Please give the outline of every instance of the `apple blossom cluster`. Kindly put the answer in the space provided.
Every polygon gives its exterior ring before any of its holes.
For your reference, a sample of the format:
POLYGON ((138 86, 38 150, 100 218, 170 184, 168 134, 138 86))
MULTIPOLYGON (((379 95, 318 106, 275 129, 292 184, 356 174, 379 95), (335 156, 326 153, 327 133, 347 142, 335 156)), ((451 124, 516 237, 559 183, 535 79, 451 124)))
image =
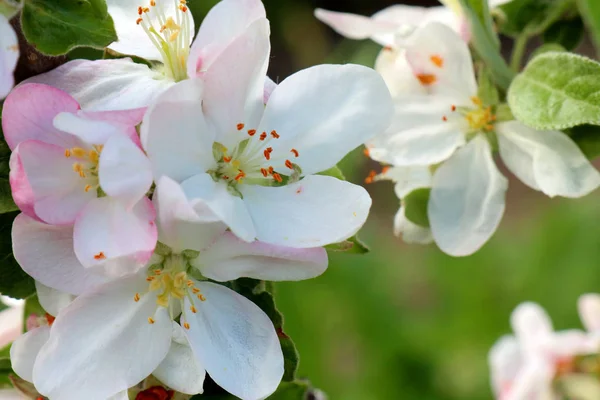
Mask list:
POLYGON ((184 1, 153 0, 140 5, 115 0, 107 2, 120 38, 111 49, 163 62, 152 69, 127 59, 90 61, 75 60, 17 86, 6 98, 2 112, 2 129, 10 150, 10 183, 14 200, 21 210, 12 227, 13 252, 18 264, 36 281, 38 300, 47 314, 14 342, 10 350, 12 367, 21 380, 32 383, 38 393, 53 400, 128 399, 128 390, 151 375, 171 389, 189 395, 202 393, 206 373, 221 387, 241 399, 264 399, 276 390, 284 374, 284 360, 278 334, 269 316, 257 305, 225 284, 242 277, 273 281, 308 279, 323 274, 328 262, 324 246, 350 239, 365 222, 372 202, 364 188, 320 173, 335 166, 347 153, 387 128, 394 110, 384 80, 372 69, 355 65, 323 65, 302 70, 276 85, 266 75, 270 55, 269 24, 260 0, 222 0, 205 18, 193 43, 194 22, 184 1))

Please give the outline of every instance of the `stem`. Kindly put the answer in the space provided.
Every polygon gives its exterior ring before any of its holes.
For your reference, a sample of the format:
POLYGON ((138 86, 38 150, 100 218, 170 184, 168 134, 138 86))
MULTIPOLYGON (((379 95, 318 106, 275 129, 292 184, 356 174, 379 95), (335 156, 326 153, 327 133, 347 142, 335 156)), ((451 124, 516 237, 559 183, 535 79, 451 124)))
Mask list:
POLYGON ((520 69, 522 61, 527 45, 529 39, 529 35, 525 34, 520 34, 522 35, 518 36, 514 42, 510 63, 510 67, 513 71, 518 73, 520 69))

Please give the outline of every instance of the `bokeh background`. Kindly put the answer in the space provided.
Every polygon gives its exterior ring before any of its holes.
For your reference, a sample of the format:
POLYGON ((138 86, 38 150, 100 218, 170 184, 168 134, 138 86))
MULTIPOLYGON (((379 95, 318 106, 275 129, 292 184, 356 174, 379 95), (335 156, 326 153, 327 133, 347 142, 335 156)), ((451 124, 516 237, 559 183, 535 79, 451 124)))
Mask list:
MULTIPOLYGON (((407 245, 392 235, 392 220, 399 204, 390 182, 384 182, 366 186, 373 198, 372 214, 360 236, 372 249, 366 256, 330 253, 330 267, 324 275, 312 281, 276 284, 278 305, 286 317, 285 330, 295 341, 301 356, 300 373, 334 400, 407 399, 463 400, 491 398, 487 354, 495 339, 510 332, 509 316, 516 304, 533 300, 548 309, 557 329, 581 327, 576 310, 577 297, 582 293, 600 291, 600 192, 578 200, 550 199, 524 186, 503 168, 510 181, 505 217, 493 238, 476 255, 456 259, 445 255, 434 246, 407 245)), ((372 66, 380 47, 372 42, 343 39, 313 17, 315 7, 369 15, 395 2, 388 0, 264 0, 272 28, 272 49, 270 75, 276 82, 303 68, 322 63, 355 63, 372 66)), ((378 168, 357 149, 340 165, 349 180, 361 185, 369 170, 378 168)), ((190 6, 200 18, 217 0, 189 0, 190 6)), ((404 1, 405 4, 434 5, 436 1, 404 1)))

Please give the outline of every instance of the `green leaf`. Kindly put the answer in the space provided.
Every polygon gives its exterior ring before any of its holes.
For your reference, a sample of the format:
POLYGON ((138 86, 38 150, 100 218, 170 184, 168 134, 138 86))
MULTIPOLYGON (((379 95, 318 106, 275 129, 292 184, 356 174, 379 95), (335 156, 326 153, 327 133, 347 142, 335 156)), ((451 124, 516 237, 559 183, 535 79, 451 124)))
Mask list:
POLYGON ((528 60, 532 60, 536 57, 542 54, 552 52, 565 52, 567 51, 564 47, 559 44, 555 43, 545 43, 535 49, 531 54, 528 60))
POLYGON ((562 17, 567 12, 572 11, 575 0, 514 0, 500 7, 505 17, 499 25, 500 32, 505 35, 515 37, 522 35, 533 36, 543 33, 547 28, 562 17))
POLYGON ((597 0, 578 0, 576 1, 579 11, 579 13, 583 19, 586 26, 594 44, 595 45, 597 54, 600 54, 600 2, 597 0))
POLYGON ((18 264, 12 253, 12 247, 11 234, 12 222, 18 213, 13 212, 11 213, 0 214, 0 293, 15 298, 24 299, 35 292, 34 280, 24 272, 18 264))
POLYGON ((342 242, 327 245, 324 247, 328 250, 338 252, 346 252, 350 254, 365 254, 371 251, 369 247, 360 240, 357 235, 355 235, 347 240, 342 242))
POLYGON ((296 381, 292 382, 282 382, 279 386, 275 393, 274 393, 266 399, 270 400, 307 400, 311 392, 311 388, 309 384, 305 382, 301 381, 296 381))
POLYGON ((0 14, 4 15, 7 19, 11 19, 13 16, 17 14, 21 7, 20 1, 14 0, 0 0, 0 14))
POLYGON ((522 122, 536 129, 563 129, 584 124, 600 125, 600 64, 584 57, 570 53, 546 53, 537 57, 528 64, 524 71, 515 78, 508 92, 508 102, 515 117, 522 122))
POLYGON ((333 167, 317 174, 319 175, 330 176, 336 178, 340 180, 344 180, 345 181, 346 179, 343 173, 339 167, 337 165, 333 167))
POLYGON ((588 125, 583 125, 574 127, 566 131, 566 132, 582 151, 588 159, 594 159, 600 155, 600 126, 588 125))
POLYGON ((427 207, 431 190, 430 188, 422 188, 413 191, 406 196, 403 200, 403 204, 406 218, 410 221, 422 227, 429 227, 429 221, 427 211, 427 207))
POLYGON ((27 40, 34 45, 40 52, 50 55, 62 55, 77 47, 84 46, 98 48, 103 48, 117 40, 117 37, 112 18, 108 13, 106 4, 104 0, 26 0, 22 13, 21 20, 23 31, 27 40))
POLYGON ((480 65, 478 69, 478 97, 482 100, 485 105, 492 106, 498 104, 500 100, 498 90, 493 81, 491 71, 484 65, 480 65))
POLYGON ((584 37, 585 30, 583 20, 579 17, 567 20, 561 20, 554 23, 544 32, 543 37, 544 42, 560 45, 567 50, 572 50, 576 48, 584 37))

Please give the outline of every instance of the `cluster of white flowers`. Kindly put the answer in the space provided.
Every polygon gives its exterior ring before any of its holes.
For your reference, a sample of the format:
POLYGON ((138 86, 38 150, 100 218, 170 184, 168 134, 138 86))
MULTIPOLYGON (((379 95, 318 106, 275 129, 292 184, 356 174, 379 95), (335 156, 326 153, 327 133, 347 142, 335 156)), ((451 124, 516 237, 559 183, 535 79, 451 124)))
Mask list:
POLYGON ((21 210, 11 230, 15 257, 24 270, 36 280, 38 298, 49 315, 11 345, 11 360, 14 371, 48 399, 127 399, 127 390, 151 374, 178 393, 201 394, 206 373, 224 389, 242 399, 263 399, 275 391, 284 374, 284 361, 278 335, 269 317, 257 305, 221 283, 244 277, 274 281, 307 279, 320 275, 327 267, 326 245, 346 240, 362 228, 372 203, 364 188, 319 173, 333 167, 350 151, 386 129, 394 111, 385 81, 372 69, 354 65, 323 65, 300 71, 276 85, 265 76, 270 56, 269 25, 261 0, 222 0, 205 18, 193 43, 194 22, 184 1, 153 0, 141 5, 116 0, 107 2, 120 38, 111 49, 164 62, 155 70, 127 59, 71 62, 17 86, 4 101, 2 124, 5 138, 12 151, 10 177, 13 198, 21 210))

